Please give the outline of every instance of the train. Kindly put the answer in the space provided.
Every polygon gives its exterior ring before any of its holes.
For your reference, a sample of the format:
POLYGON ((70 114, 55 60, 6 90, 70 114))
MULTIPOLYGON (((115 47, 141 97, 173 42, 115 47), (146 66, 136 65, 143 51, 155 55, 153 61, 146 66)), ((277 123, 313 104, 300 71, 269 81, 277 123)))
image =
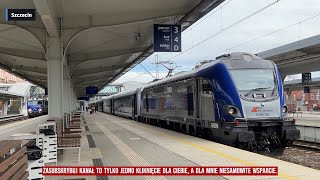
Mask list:
POLYGON ((28 117, 30 118, 43 115, 48 114, 48 100, 44 99, 29 99, 27 102, 28 117))
POLYGON ((190 71, 178 73, 170 77, 155 81, 131 91, 121 92, 103 99, 98 102, 98 110, 107 113, 132 119, 141 122, 147 123, 193 135, 206 138, 224 144, 255 152, 265 152, 277 154, 282 154, 286 146, 292 145, 293 141, 300 138, 300 131, 296 129, 294 119, 287 116, 288 110, 284 100, 283 86, 281 77, 275 62, 263 59, 254 54, 242 52, 237 52, 223 55, 201 66, 190 71))

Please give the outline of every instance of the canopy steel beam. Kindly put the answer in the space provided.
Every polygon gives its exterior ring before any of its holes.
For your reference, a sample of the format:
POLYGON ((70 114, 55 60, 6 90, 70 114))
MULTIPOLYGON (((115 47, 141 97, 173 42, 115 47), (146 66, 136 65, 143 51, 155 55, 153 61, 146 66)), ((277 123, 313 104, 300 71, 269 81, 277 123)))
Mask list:
POLYGON ((19 50, 7 48, 0 47, 0 54, 11 56, 14 56, 24 58, 35 60, 37 60, 46 61, 45 56, 46 55, 42 52, 39 52, 27 50, 19 50))
POLYGON ((125 67, 125 65, 112 65, 114 66, 110 66, 102 67, 92 68, 76 72, 72 74, 73 76, 71 77, 76 77, 74 78, 81 76, 90 74, 94 74, 104 72, 117 70, 125 67))
POLYGON ((68 55, 70 62, 80 62, 94 60, 103 59, 113 57, 121 56, 135 53, 142 52, 148 47, 134 47, 136 48, 123 49, 115 50, 103 51, 90 53, 84 54, 85 50, 84 52, 68 55))
POLYGON ((59 37, 59 33, 57 24, 56 19, 54 16, 53 7, 50 5, 48 0, 33 0, 35 6, 38 12, 41 17, 43 23, 46 28, 47 32, 48 32, 49 36, 54 37, 59 37))
POLYGON ((35 85, 37 85, 43 88, 44 88, 44 86, 40 84, 40 83, 33 80, 21 74, 14 71, 11 71, 13 70, 9 67, 0 63, 0 68, 7 71, 8 72, 9 72, 14 75, 22 79, 25 79, 31 83, 35 85))

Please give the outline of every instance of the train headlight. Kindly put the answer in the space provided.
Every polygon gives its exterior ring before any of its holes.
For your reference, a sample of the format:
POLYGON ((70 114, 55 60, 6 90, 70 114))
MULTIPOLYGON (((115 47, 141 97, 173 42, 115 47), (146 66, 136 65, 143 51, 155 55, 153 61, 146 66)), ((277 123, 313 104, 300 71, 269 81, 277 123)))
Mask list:
POLYGON ((33 112, 32 111, 31 107, 30 109, 28 109, 29 112, 33 112))
POLYGON ((229 107, 228 112, 229 115, 232 115, 237 114, 237 109, 233 107, 229 107))
POLYGON ((288 111, 288 110, 287 106, 283 106, 282 108, 282 112, 285 113, 289 112, 288 111))

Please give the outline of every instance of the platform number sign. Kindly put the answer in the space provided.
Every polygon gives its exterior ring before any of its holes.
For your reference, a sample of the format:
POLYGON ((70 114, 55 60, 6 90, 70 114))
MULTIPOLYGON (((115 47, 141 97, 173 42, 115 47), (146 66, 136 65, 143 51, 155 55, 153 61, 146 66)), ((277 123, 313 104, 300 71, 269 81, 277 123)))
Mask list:
POLYGON ((310 93, 310 88, 308 87, 304 87, 304 93, 310 93))
POLYGON ((98 88, 93 86, 88 86, 90 87, 86 87, 86 94, 89 95, 94 95, 98 93, 98 88))
POLYGON ((302 73, 302 83, 311 83, 312 79, 311 78, 311 73, 302 73))
POLYGON ((158 24, 154 24, 154 52, 181 52, 181 25, 174 25, 158 24))

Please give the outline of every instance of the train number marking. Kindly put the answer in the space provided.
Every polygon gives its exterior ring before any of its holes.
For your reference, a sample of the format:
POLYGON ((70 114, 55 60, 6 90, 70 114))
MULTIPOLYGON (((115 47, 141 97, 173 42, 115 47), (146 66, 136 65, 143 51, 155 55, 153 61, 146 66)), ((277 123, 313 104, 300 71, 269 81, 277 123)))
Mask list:
POLYGON ((213 128, 217 129, 219 127, 217 123, 211 123, 211 128, 213 128))

